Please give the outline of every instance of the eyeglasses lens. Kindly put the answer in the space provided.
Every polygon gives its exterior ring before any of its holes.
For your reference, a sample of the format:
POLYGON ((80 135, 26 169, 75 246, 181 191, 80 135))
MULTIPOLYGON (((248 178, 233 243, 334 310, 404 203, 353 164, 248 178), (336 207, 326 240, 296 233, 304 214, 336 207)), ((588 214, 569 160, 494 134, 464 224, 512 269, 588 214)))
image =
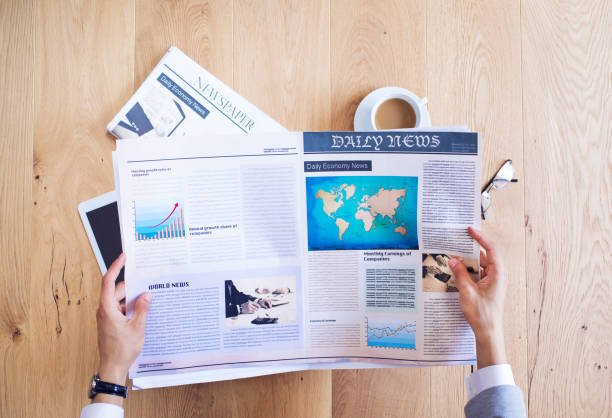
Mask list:
POLYGON ((493 180, 493 188, 498 189, 505 187, 513 178, 515 173, 513 165, 511 160, 507 160, 496 174, 493 180))
POLYGON ((503 165, 497 173, 491 183, 489 188, 481 194, 481 201, 483 212, 487 210, 491 205, 492 201, 492 197, 489 192, 490 188, 498 190, 504 187, 513 179, 515 172, 511 160, 507 160, 503 165))
POLYGON ((492 200, 491 195, 487 192, 483 192, 481 195, 481 202, 483 210, 484 211, 485 211, 491 206, 491 202, 492 200))

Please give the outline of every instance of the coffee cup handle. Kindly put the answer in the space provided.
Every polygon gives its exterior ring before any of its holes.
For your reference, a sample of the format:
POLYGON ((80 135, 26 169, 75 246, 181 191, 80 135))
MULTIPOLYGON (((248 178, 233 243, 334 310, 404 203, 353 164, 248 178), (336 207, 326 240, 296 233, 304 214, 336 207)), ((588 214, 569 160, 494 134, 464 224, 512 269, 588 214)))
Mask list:
POLYGON ((424 97, 419 101, 419 105, 423 106, 427 104, 428 103, 428 99, 424 97))

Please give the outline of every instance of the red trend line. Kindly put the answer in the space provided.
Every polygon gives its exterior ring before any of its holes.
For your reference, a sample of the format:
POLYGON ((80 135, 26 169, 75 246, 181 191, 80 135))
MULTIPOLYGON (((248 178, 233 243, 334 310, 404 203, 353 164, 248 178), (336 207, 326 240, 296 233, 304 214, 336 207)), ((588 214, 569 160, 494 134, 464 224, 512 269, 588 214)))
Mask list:
POLYGON ((178 207, 178 203, 175 203, 175 205, 173 209, 169 215, 162 221, 158 224, 154 226, 148 227, 145 228, 154 228, 162 224, 170 218, 177 208, 178 207))

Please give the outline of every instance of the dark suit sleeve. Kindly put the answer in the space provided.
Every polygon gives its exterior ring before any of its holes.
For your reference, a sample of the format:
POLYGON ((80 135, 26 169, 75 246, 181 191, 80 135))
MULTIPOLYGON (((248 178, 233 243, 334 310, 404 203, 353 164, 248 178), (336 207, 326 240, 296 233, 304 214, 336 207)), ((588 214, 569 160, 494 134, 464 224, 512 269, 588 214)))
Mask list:
POLYGON ((239 305, 244 303, 248 301, 254 301, 258 298, 248 295, 237 290, 235 286, 234 287, 234 297, 233 299, 234 303, 238 304, 239 305))
POLYGON ((239 291, 235 286, 232 281, 225 281, 225 291, 226 313, 226 317, 233 317, 238 315, 238 306, 248 301, 253 301, 257 299, 257 298, 246 294, 239 291))
POLYGON ((481 392, 469 401, 466 405, 464 410, 467 418, 501 417, 508 418, 521 418, 526 417, 526 411, 523 397, 523 393, 518 386, 510 385, 501 385, 489 388, 481 392))
POLYGON ((238 315, 238 307, 226 301, 226 316, 227 318, 234 317, 238 315))

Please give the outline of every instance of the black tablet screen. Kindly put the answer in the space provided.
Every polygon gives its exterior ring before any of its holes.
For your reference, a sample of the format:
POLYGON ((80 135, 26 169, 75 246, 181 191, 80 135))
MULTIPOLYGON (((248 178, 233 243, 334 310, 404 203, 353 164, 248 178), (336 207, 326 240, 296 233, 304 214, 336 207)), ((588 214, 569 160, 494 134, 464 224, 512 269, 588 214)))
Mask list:
MULTIPOLYGON (((122 248, 119 224, 118 209, 116 201, 93 210, 86 213, 89 222, 106 267, 108 268, 112 263, 122 252, 122 248)), ((116 282, 124 280, 124 270, 122 269, 116 282)))

